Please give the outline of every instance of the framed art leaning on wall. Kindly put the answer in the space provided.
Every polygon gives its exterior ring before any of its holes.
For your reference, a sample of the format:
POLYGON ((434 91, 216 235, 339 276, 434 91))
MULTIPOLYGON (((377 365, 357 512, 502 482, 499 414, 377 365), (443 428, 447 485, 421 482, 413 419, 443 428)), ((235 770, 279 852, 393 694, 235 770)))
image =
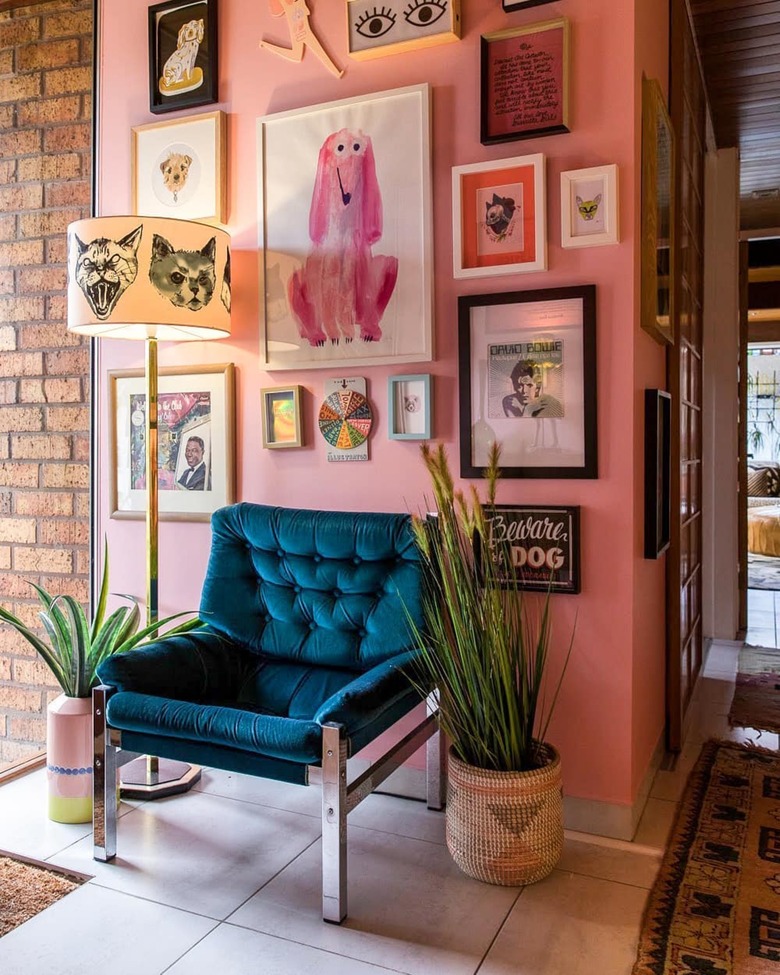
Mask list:
POLYGON ((482 477, 487 466, 492 443, 500 443, 502 477, 529 478, 597 478, 596 318, 595 285, 540 290, 464 296, 459 298, 459 369, 461 477, 482 477))
POLYGON ((279 113, 258 119, 259 235, 261 282, 261 357, 266 369, 319 368, 429 361, 432 357, 432 227, 429 121, 430 87, 424 84, 279 113))
MULTIPOLYGON (((214 509, 235 502, 234 451, 235 430, 234 368, 232 364, 159 369, 158 400, 158 465, 159 515, 161 520, 208 521, 214 509)), ((146 467, 144 438, 146 399, 144 374, 142 370, 109 371, 111 415, 109 431, 111 467, 109 472, 111 517, 143 519, 146 509, 145 471, 146 467)))

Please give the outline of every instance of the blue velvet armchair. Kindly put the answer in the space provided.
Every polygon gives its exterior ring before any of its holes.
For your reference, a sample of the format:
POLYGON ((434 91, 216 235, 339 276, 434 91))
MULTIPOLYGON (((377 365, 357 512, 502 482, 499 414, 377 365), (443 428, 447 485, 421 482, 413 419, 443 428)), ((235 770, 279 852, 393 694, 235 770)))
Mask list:
POLYGON ((346 760, 421 703, 408 675, 416 652, 406 613, 421 625, 421 570, 407 515, 299 510, 242 503, 218 510, 212 517, 212 545, 199 613, 206 627, 109 658, 97 670, 101 683, 93 692, 95 750, 94 857, 106 861, 116 856, 116 776, 118 767, 142 753, 306 785, 316 777, 322 784, 323 919, 339 923, 347 914, 347 814, 411 754, 427 741, 429 807, 442 807, 441 747, 433 705, 429 702, 426 717, 352 783, 347 782, 346 760))

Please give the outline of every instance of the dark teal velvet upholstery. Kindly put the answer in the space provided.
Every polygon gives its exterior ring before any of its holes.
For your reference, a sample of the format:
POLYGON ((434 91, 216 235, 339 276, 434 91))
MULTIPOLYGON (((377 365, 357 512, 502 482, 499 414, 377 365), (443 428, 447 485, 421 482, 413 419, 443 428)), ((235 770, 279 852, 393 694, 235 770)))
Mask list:
POLYGON ((344 725, 350 753, 356 752, 420 702, 408 676, 415 656, 406 612, 421 626, 420 566, 407 515, 343 513, 288 509, 243 503, 218 510, 212 517, 212 546, 199 612, 207 627, 107 659, 98 670, 100 681, 113 689, 107 708, 108 724, 123 731, 123 747, 293 781, 304 780, 300 767, 321 762, 321 725, 332 721, 344 725))

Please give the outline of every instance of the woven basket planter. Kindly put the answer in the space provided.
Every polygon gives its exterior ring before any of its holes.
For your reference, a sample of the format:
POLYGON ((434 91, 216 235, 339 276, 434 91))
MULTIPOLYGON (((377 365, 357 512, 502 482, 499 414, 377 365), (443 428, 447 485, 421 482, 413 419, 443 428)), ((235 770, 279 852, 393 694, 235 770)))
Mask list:
POLYGON ((560 859, 563 843, 563 818, 560 756, 551 745, 539 745, 548 762, 537 770, 518 772, 500 772, 483 769, 461 762, 450 749, 446 817, 446 838, 448 849, 459 868, 468 875, 484 882, 510 886, 525 885, 547 877, 560 859))

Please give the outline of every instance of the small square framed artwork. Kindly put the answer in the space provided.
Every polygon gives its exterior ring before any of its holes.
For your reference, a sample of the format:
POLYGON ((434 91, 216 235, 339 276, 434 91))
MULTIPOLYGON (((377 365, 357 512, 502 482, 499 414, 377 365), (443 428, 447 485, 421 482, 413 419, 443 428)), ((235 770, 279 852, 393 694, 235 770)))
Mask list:
POLYGON ((149 50, 149 82, 150 112, 157 114, 210 104, 218 101, 217 0, 165 0, 148 8, 149 50))
POLYGON ((390 377, 388 387, 389 398, 388 411, 388 435, 390 439, 405 440, 430 440, 432 427, 431 404, 431 376, 427 374, 390 377))
POLYGON ((618 181, 617 166, 613 164, 561 173, 561 247, 568 248, 613 244, 619 242, 618 213, 618 181))
POLYGON ((261 389, 262 444, 264 448, 273 449, 303 446, 303 436, 301 410, 302 389, 299 385, 261 389))
POLYGON ((455 167, 452 172, 453 205, 453 273, 456 278, 481 277, 513 273, 546 270, 545 158, 542 153, 455 167))
POLYGON ((164 216, 184 219, 226 222, 226 113, 217 111, 200 115, 145 124, 132 128, 131 148, 132 213, 147 216, 164 216))

